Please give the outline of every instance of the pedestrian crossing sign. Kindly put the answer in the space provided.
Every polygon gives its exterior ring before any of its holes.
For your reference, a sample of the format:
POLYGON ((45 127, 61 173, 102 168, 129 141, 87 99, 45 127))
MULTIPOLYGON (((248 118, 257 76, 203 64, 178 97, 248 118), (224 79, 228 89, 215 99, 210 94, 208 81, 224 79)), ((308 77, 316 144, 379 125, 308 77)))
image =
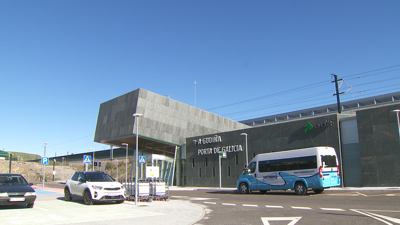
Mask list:
POLYGON ((146 156, 139 156, 139 163, 145 164, 144 163, 146 162, 145 157, 146 156))
POLYGON ((87 155, 84 155, 83 158, 83 163, 86 164, 91 164, 91 156, 87 155))

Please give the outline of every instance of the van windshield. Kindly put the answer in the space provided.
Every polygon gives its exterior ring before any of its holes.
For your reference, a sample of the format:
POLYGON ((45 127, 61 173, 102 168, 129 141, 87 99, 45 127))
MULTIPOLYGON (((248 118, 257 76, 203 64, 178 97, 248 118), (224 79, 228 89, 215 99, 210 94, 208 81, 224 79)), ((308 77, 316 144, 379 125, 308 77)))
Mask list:
POLYGON ((321 163, 323 167, 323 168, 332 167, 337 167, 337 165, 336 156, 334 155, 321 155, 321 163))

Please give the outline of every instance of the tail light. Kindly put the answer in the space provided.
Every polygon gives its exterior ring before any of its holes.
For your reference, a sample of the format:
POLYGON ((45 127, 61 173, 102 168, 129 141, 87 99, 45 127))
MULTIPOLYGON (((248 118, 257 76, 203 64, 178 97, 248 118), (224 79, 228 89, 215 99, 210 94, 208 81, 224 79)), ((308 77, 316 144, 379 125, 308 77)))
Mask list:
POLYGON ((319 168, 319 178, 322 178, 323 176, 323 169, 322 171, 323 167, 321 165, 319 168))
POLYGON ((337 167, 337 174, 340 178, 339 164, 337 167))

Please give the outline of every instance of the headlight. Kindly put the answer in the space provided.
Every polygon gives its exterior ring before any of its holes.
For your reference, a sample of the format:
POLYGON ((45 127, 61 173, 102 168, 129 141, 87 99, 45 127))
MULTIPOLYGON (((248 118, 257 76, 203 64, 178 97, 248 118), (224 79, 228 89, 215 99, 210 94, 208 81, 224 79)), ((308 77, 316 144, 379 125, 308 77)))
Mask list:
POLYGON ((98 186, 92 185, 92 188, 95 190, 101 190, 104 188, 102 186, 98 186))
POLYGON ((8 197, 8 194, 6 193, 0 193, 0 197, 8 197))
POLYGON ((23 195, 26 196, 36 196, 36 193, 34 192, 27 192, 23 195))

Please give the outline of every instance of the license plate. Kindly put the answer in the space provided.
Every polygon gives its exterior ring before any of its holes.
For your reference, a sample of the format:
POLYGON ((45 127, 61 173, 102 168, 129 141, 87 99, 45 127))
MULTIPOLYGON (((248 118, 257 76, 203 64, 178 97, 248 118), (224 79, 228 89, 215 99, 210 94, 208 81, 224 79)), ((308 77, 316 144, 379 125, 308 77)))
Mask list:
POLYGON ((21 201, 21 202, 25 201, 25 198, 10 198, 10 200, 8 201, 13 202, 17 202, 21 201))
POLYGON ((107 196, 118 196, 120 194, 118 193, 107 193, 107 196))

